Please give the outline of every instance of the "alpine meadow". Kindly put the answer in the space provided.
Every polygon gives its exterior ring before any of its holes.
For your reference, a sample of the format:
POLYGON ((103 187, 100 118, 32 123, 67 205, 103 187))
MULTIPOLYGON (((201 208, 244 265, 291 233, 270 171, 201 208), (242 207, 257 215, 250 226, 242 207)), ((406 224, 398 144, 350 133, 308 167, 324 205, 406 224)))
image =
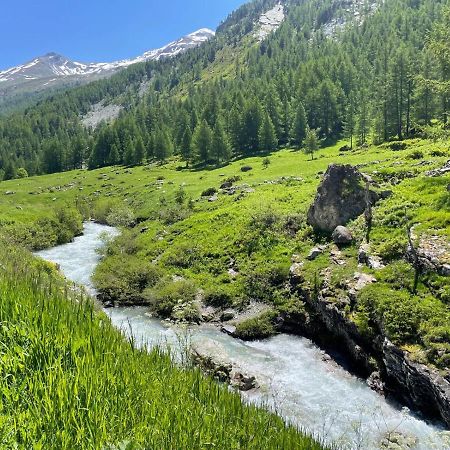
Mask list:
POLYGON ((0 449, 77 449, 124 450, 164 449, 449 450, 450 438, 450 3, 446 0, 252 0, 230 13, 214 31, 206 27, 136 58, 107 63, 81 63, 52 52, 0 74, 0 449))

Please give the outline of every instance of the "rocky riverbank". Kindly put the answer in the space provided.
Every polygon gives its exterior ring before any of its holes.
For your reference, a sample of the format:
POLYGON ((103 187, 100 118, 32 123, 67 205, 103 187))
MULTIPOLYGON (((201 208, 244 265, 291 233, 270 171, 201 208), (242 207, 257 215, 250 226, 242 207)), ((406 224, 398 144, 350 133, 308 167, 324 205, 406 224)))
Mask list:
POLYGON ((425 365, 414 362, 410 357, 407 352, 394 345, 387 337, 381 334, 373 339, 367 339, 358 329, 354 322, 348 319, 343 311, 325 296, 327 286, 322 286, 322 290, 316 295, 309 289, 305 289, 302 276, 298 266, 294 264, 291 270, 291 281, 292 289, 296 290, 307 306, 309 320, 305 322, 302 318, 288 316, 280 317, 279 327, 281 331, 305 335, 322 345, 332 345, 342 351, 349 359, 355 372, 367 379, 370 386, 376 390, 392 396, 416 410, 420 411, 428 417, 441 420, 450 427, 450 382, 436 370, 425 365))

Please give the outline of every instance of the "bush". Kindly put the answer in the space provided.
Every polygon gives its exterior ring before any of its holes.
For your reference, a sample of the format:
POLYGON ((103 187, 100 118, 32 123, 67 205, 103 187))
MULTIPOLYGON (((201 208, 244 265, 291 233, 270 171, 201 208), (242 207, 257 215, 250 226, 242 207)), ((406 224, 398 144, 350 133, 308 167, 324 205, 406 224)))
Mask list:
POLYGON ((125 205, 118 205, 111 208, 106 218, 106 223, 111 226, 120 227, 129 227, 135 224, 135 215, 132 209, 125 205))
POLYGON ((377 323, 379 327, 390 340, 398 345, 409 343, 417 343, 419 336, 419 329, 422 316, 419 309, 420 299, 404 291, 394 290, 386 285, 379 284, 366 287, 360 294, 359 298, 360 304, 357 311, 360 313, 367 312, 373 322, 377 323))
POLYGON ((24 168, 20 168, 17 170, 16 177, 19 179, 28 178, 28 173, 26 169, 24 168))
POLYGON ((171 225, 186 219, 190 215, 191 211, 189 209, 179 206, 175 207, 164 208, 159 211, 159 218, 163 223, 167 225, 171 225))
POLYGON ((204 302, 206 305, 224 309, 232 305, 233 301, 231 294, 220 288, 212 289, 205 292, 204 297, 204 302))
POLYGON ((424 158, 424 156, 423 152, 419 150, 416 150, 408 154, 407 158, 413 160, 419 160, 424 158))
POLYGON ((390 261, 404 257, 407 247, 407 240, 406 236, 404 237, 401 236, 388 239, 378 246, 378 253, 381 258, 386 261, 390 261))
POLYGON ((226 183, 234 183, 242 180, 241 176, 237 175, 229 177, 223 181, 226 183))
POLYGON ((183 243, 179 245, 172 247, 166 254, 164 261, 167 265, 178 268, 187 269, 192 267, 201 260, 201 256, 199 248, 193 245, 187 243, 183 243))
POLYGON ((267 338, 276 334, 276 330, 274 325, 274 321, 276 317, 276 313, 273 311, 269 311, 264 313, 260 316, 255 318, 248 319, 238 324, 236 328, 236 336, 244 340, 250 340, 263 339, 267 338))
POLYGON ((197 290, 194 285, 188 281, 174 281, 165 279, 156 286, 145 291, 144 296, 158 315, 165 318, 171 317, 176 305, 184 305, 194 302, 197 290))
POLYGON ((210 197, 217 193, 218 191, 215 187, 211 187, 202 192, 201 196, 204 197, 210 197))
POLYGON ((407 148, 407 144, 403 142, 392 142, 389 146, 390 149, 394 151, 399 151, 404 150, 407 148))
POLYGON ((143 293, 146 288, 155 286, 160 281, 163 276, 163 271, 157 266, 150 264, 135 256, 125 255, 116 255, 106 259, 100 263, 95 272, 93 278, 94 285, 98 289, 100 300, 106 303, 131 304, 141 304, 146 302, 143 293))
POLYGON ((263 302, 272 302, 276 295, 276 291, 284 286, 288 278, 289 272, 289 266, 280 264, 275 266, 256 269, 245 277, 244 291, 247 297, 251 299, 263 302))

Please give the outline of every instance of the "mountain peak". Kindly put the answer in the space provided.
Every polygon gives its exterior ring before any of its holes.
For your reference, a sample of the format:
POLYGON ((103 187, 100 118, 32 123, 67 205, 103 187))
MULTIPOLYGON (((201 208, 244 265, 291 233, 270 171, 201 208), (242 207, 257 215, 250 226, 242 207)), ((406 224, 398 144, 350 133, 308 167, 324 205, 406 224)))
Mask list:
POLYGON ((189 49, 200 45, 214 36, 215 32, 207 28, 202 28, 158 49, 149 51, 135 58, 107 63, 84 63, 73 61, 66 57, 55 52, 49 52, 22 65, 0 72, 0 83, 3 88, 16 88, 31 82, 42 89, 46 86, 53 86, 60 81, 73 79, 77 81, 89 81, 96 78, 104 77, 133 64, 147 61, 173 57, 189 49))

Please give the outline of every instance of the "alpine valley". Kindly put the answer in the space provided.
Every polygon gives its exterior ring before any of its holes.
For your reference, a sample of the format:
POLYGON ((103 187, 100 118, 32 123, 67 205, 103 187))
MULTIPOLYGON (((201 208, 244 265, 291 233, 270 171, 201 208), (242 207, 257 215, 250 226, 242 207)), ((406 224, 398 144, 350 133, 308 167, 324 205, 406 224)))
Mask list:
POLYGON ((83 64, 52 53, 0 73, 0 397, 0 449, 240 449, 449 450, 450 438, 450 3, 446 0, 252 0, 228 15, 215 31, 203 29, 135 59, 108 63, 83 64))

